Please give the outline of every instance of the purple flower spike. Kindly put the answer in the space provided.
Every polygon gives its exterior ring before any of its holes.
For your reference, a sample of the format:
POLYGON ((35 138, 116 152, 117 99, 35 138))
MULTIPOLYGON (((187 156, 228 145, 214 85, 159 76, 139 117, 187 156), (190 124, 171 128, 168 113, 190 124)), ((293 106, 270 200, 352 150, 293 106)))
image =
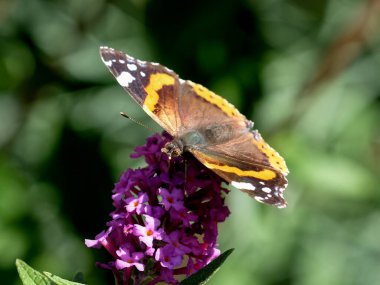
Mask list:
POLYGON ((136 284, 155 284, 159 283, 174 284, 179 283, 177 277, 184 274, 189 276, 206 265, 221 253, 217 247, 218 223, 222 222, 229 216, 229 211, 224 202, 224 195, 229 192, 221 187, 222 179, 206 168, 190 155, 185 152, 186 160, 182 157, 175 157, 170 160, 161 150, 172 138, 165 132, 162 136, 157 134, 147 139, 146 145, 137 147, 131 157, 135 158, 143 156, 148 165, 143 168, 124 172, 113 190, 112 198, 115 209, 111 214, 112 220, 107 223, 108 229, 102 232, 93 240, 86 240, 86 246, 94 248, 104 247, 114 258, 109 263, 98 265, 103 268, 112 270, 119 285, 136 284))

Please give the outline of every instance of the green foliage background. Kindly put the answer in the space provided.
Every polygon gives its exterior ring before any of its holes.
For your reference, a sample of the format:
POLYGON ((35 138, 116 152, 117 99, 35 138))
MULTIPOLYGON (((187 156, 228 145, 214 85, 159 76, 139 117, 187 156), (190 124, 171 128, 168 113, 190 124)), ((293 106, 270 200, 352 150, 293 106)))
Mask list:
POLYGON ((280 210, 258 204, 236 189, 229 194, 228 201, 232 214, 220 231, 220 246, 223 251, 233 246, 237 249, 209 284, 300 284, 304 285, 337 284, 380 284, 380 79, 379 1, 339 0, 243 0, 239 1, 117 0, 2 0, 0 4, 0 284, 19 284, 14 263, 16 258, 24 259, 36 269, 50 271, 67 279, 82 270, 90 284, 112 284, 112 277, 94 266, 96 260, 107 261, 108 257, 103 251, 86 249, 83 238, 92 238, 104 228, 111 208, 110 193, 121 172, 128 167, 137 167, 142 162, 130 160, 129 155, 135 146, 143 143, 152 132, 120 117, 120 110, 159 130, 150 118, 125 94, 100 60, 97 49, 101 45, 109 45, 142 59, 159 62, 177 71, 181 77, 203 84, 229 100, 251 119, 267 141, 285 157, 290 171, 288 188, 285 194, 289 203, 288 209, 280 210))

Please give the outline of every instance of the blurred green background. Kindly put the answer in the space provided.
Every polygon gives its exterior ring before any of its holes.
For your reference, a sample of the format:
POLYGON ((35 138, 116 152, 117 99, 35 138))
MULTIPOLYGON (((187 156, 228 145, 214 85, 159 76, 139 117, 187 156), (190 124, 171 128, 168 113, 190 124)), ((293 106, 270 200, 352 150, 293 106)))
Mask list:
POLYGON ((289 204, 288 209, 280 210, 259 204, 237 190, 231 191, 228 201, 232 215, 221 227, 220 246, 223 251, 232 247, 237 249, 209 284, 300 284, 304 285, 337 284, 380 284, 380 32, 380 1, 338 0, 255 0, 249 1, 107 0, 2 0, 0 6, 0 284, 19 284, 14 263, 18 257, 35 267, 70 279, 77 271, 82 271, 90 285, 113 284, 110 274, 94 266, 95 260, 110 260, 104 251, 85 248, 84 238, 92 238, 104 228, 111 208, 110 193, 121 172, 128 167, 136 167, 142 162, 130 160, 129 155, 134 147, 143 143, 152 132, 120 117, 119 110, 159 130, 155 123, 125 94, 98 57, 98 46, 106 45, 122 50, 138 58, 159 62, 177 71, 181 77, 203 84, 229 100, 251 119, 267 141, 285 157, 290 171, 288 188, 285 194, 289 204))

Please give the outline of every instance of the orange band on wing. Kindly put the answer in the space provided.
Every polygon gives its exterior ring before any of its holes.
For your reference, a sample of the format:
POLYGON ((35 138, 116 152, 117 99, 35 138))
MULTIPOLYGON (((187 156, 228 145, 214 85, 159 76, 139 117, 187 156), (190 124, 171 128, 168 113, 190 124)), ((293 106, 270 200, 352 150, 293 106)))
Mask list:
POLYGON ((225 165, 219 165, 210 163, 203 161, 203 164, 207 167, 211 169, 219 170, 224 172, 233 173, 239 176, 252 177, 263 180, 270 180, 276 177, 276 173, 272 170, 266 169, 260 171, 248 170, 242 170, 236 167, 229 166, 225 165))
POLYGON ((165 85, 173 85, 175 82, 175 78, 165 73, 155 73, 150 76, 150 80, 149 84, 145 87, 145 90, 147 94, 143 105, 144 110, 148 110, 152 113, 154 111, 155 107, 159 100, 159 96, 158 91, 165 85))
POLYGON ((261 151, 268 157, 268 160, 271 166, 275 169, 279 171, 284 175, 286 176, 289 172, 284 159, 271 147, 262 139, 258 141, 257 142, 254 138, 253 142, 259 149, 261 151))
POLYGON ((240 118, 245 119, 245 117, 241 114, 239 112, 235 107, 226 100, 201 85, 188 81, 191 85, 192 86, 195 93, 207 101, 215 105, 221 109, 224 113, 231 117, 240 118))

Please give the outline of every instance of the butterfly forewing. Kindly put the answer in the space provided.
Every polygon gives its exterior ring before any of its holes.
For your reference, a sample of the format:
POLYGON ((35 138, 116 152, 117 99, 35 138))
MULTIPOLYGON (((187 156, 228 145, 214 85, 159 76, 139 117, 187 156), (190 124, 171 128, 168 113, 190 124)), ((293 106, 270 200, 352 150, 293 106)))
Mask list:
POLYGON ((143 109, 159 124, 174 137, 180 124, 178 112, 178 99, 179 79, 177 74, 170 70, 158 64, 139 60, 114 49, 106 47, 100 47, 100 53, 102 60, 120 84, 143 109))
POLYGON ((284 162, 281 156, 267 145, 268 149, 267 153, 271 152, 269 158, 266 153, 259 149, 254 141, 258 138, 257 131, 251 132, 249 131, 244 134, 235 137, 221 144, 205 146, 199 149, 189 149, 202 163, 222 177, 233 186, 247 193, 258 201, 281 208, 287 206, 283 196, 283 192, 287 185, 287 180, 285 177, 288 171, 284 162), (278 164, 273 162, 280 162, 278 164))
POLYGON ((221 97, 204 87, 200 85, 187 80, 181 82, 181 85, 179 99, 179 115, 181 118, 182 128, 189 130, 198 129, 204 127, 218 125, 234 125, 239 128, 246 128, 247 119, 231 104, 221 97))

